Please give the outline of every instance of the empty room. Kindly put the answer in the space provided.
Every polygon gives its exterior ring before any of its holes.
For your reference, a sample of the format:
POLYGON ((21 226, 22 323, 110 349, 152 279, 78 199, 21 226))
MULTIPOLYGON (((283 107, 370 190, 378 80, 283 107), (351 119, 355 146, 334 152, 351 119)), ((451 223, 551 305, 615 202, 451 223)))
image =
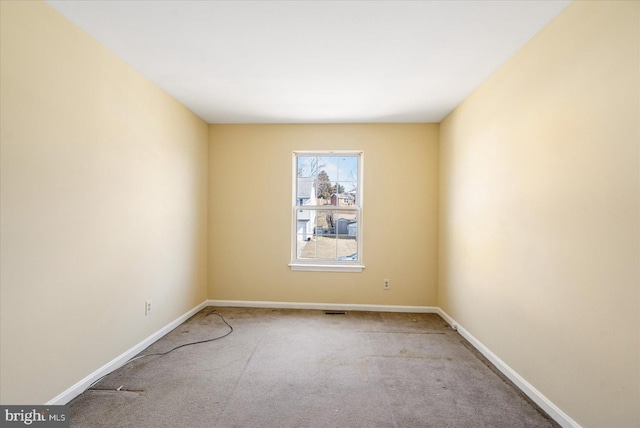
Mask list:
POLYGON ((0 426, 148 427, 553 427, 640 428, 640 1, 114 1, 0 0, 0 426))

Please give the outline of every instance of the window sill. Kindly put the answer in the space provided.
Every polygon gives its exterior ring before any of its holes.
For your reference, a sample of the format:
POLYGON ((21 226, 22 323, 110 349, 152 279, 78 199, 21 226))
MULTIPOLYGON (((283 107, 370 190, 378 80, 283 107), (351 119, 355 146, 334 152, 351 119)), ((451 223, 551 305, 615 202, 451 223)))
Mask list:
POLYGON ((289 265, 292 271, 308 271, 331 272, 361 272, 366 267, 362 265, 332 265, 312 264, 290 263, 289 265))

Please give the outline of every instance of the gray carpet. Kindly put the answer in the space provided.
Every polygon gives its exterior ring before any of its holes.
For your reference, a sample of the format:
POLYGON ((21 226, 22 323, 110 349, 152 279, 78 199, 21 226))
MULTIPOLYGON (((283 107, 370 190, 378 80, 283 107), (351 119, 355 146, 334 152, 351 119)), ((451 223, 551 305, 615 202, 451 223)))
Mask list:
POLYGON ((146 354, 165 351, 184 343, 203 340, 224 334, 230 330, 214 312, 223 315, 235 330, 232 334, 219 340, 178 349, 164 356, 152 356, 137 360, 114 372, 69 403, 71 427, 442 427, 557 427, 555 423, 494 368, 436 314, 349 312, 345 315, 327 315, 324 311, 229 308, 206 308, 142 352, 146 354))

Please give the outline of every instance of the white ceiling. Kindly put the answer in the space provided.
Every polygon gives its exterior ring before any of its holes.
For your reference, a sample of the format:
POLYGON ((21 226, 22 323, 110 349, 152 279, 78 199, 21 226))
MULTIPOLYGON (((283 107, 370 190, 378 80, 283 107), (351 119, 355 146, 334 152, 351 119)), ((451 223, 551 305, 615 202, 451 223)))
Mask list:
POLYGON ((570 0, 423 1, 98 1, 47 0, 49 4, 199 116, 209 123, 356 123, 379 122, 439 122, 563 9, 569 4, 570 0))

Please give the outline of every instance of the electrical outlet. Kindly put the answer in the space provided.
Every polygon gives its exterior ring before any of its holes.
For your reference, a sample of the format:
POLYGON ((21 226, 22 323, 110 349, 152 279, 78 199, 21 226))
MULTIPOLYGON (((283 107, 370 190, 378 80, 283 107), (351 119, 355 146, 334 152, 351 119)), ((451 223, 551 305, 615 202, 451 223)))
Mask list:
POLYGON ((145 316, 151 315, 150 314, 152 310, 152 300, 150 299, 145 301, 145 316))
POLYGON ((390 280, 388 279, 384 279, 383 285, 383 289, 385 290, 389 290, 390 288, 390 280))

